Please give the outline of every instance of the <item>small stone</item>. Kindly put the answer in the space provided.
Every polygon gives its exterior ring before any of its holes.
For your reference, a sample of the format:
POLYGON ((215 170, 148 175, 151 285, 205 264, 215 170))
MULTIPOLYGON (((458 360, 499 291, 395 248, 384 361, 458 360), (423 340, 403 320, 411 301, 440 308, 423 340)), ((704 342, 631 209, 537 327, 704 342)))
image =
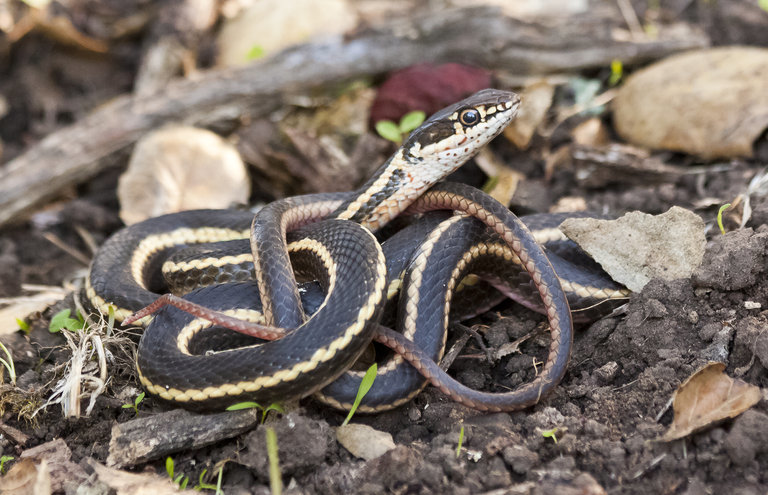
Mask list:
POLYGON ((709 323, 700 328, 698 334, 700 339, 704 341, 712 341, 713 337, 722 329, 722 324, 718 323, 709 323))
POLYGON ((693 310, 691 310, 688 314, 688 320, 690 323, 696 325, 699 321, 699 316, 697 312, 693 310))
POLYGON ((367 461, 377 458, 396 447, 391 434, 377 430, 367 425, 354 423, 340 426, 336 430, 336 438, 340 444, 356 457, 361 458, 367 461))
POLYGON ((644 311, 646 318, 661 318, 668 315, 668 311, 662 302, 657 299, 648 299, 644 305, 644 311))
POLYGON ((538 454, 521 445, 516 445, 502 449, 502 457, 507 465, 517 474, 522 475, 528 473, 531 468, 539 463, 539 458, 538 454))
POLYGON ((594 371, 593 373, 595 377, 600 385, 606 385, 613 382, 619 371, 619 366, 617 362, 611 361, 602 366, 594 371))

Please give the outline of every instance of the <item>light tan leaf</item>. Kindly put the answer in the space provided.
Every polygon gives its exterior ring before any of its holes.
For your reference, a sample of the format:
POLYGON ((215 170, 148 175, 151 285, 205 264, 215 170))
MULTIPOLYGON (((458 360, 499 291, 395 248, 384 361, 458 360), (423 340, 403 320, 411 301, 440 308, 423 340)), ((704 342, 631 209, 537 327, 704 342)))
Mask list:
POLYGON ((4 495, 48 495, 52 494, 50 477, 47 462, 43 461, 39 465, 30 459, 24 459, 14 464, 6 475, 0 478, 1 493, 4 495))
POLYGON ((89 463, 93 469, 99 481, 108 487, 112 493, 119 495, 168 495, 181 493, 177 487, 173 485, 170 478, 160 476, 150 473, 133 473, 111 468, 103 465, 90 458, 89 463))
POLYGON ((244 65, 258 58, 271 55, 288 46, 321 36, 340 35, 353 28, 357 23, 357 16, 347 0, 325 0, 321 2, 314 0, 258 0, 249 2, 249 6, 236 17, 226 21, 221 30, 218 41, 219 53, 219 64, 223 66, 244 65))
POLYGON ((492 152, 487 148, 480 151, 475 160, 480 169, 490 178, 489 183, 493 186, 488 189, 484 188, 488 194, 501 203, 508 206, 511 202, 520 181, 524 179, 524 175, 506 165, 492 152))
POLYGON ((19 326, 16 320, 24 320, 31 314, 44 311, 48 307, 67 296, 65 292, 46 291, 29 296, 24 296, 12 298, 7 298, 1 302, 10 304, 0 309, 0 335, 10 334, 18 331, 19 326))
POLYGON ((709 426, 721 420, 735 417, 750 408, 762 399, 761 389, 738 379, 733 379, 724 373, 725 364, 717 362, 711 362, 690 376, 675 392, 673 405, 674 413, 674 419, 668 430, 659 440, 670 441, 678 439, 709 426))
POLYGON ((234 203, 246 203, 250 193, 250 184, 245 166, 236 149, 216 134, 207 130, 190 127, 170 127, 155 131, 142 138, 135 147, 127 171, 119 178, 118 195, 121 207, 120 216, 126 224, 132 224, 154 216, 191 209, 210 208, 228 208, 234 203))
POLYGON ((672 207, 669 211, 656 216, 638 212, 631 212, 616 220, 602 220, 590 218, 569 218, 560 226, 561 230, 599 263, 614 280, 623 284, 633 291, 640 291, 653 277, 668 280, 690 277, 702 262, 706 242, 704 222, 697 214, 679 207, 672 207))
POLYGON ((752 156, 754 142, 768 126, 768 92, 764 86, 768 76, 768 49, 753 47, 721 47, 687 52, 667 58, 631 75, 620 89, 614 101, 614 123, 619 134, 629 142, 654 149, 666 149, 691 153, 707 159, 719 157, 752 156))
POLYGON ((526 87, 521 94, 521 104, 519 113, 517 117, 503 132, 504 136, 515 144, 519 149, 526 149, 530 143, 530 141, 538 127, 544 119, 551 105, 555 89, 554 85, 544 79, 526 87))

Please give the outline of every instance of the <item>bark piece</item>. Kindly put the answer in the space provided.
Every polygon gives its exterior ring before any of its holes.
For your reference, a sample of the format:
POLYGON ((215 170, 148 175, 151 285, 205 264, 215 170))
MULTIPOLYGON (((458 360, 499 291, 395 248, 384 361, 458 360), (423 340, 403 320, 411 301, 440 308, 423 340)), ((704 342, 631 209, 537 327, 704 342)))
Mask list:
POLYGON ((179 451, 196 449, 240 434, 249 430, 259 423, 261 415, 259 410, 253 409, 205 415, 196 414, 183 410, 177 409, 150 417, 142 417, 123 423, 115 425, 112 430, 107 465, 118 467, 130 466, 160 458, 179 451))

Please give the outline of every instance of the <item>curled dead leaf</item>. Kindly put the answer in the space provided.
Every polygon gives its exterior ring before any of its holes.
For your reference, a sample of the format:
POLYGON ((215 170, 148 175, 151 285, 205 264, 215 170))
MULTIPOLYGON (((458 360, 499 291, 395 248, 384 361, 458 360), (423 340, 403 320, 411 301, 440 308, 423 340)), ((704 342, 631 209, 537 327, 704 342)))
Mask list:
POLYGON ((150 133, 137 143, 126 171, 120 178, 118 186, 118 196, 121 207, 120 216, 126 224, 132 224, 154 216, 186 210, 204 208, 226 208, 235 203, 246 203, 250 193, 250 183, 245 166, 236 149, 216 134, 207 130, 190 127, 169 127, 150 133))
POLYGON ((674 419, 668 430, 659 440, 664 441, 670 441, 678 439, 705 428, 719 421, 737 416, 759 402, 763 396, 760 387, 749 384, 741 380, 732 378, 724 373, 725 364, 712 361, 697 371, 678 387, 673 398, 674 419))

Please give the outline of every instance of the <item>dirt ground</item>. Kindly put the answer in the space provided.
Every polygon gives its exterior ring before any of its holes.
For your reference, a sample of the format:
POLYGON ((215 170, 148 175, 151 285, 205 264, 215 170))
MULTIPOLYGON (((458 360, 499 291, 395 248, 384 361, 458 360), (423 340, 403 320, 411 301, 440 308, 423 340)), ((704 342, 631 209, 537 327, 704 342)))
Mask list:
MULTIPOLYGON (((729 232, 722 236, 714 223, 716 208, 700 208, 702 197, 735 198, 766 163, 733 159, 727 167, 648 184, 636 180, 592 189, 580 182, 573 171, 563 170, 546 179, 542 163, 513 150, 507 142, 493 144, 505 162, 526 174, 513 203, 521 212, 546 211, 562 197, 582 197, 588 210, 616 216, 634 209, 657 215, 675 204, 698 212, 710 228, 704 262, 692 278, 670 281, 654 280, 613 314, 577 329, 569 370, 555 392, 530 409, 513 413, 483 414, 452 402, 431 387, 400 409, 372 416, 356 415, 354 421, 391 434, 397 447, 370 462, 356 458, 337 442, 334 430, 346 416, 307 398, 285 415, 271 414, 269 422, 278 436, 280 466, 286 494, 360 493, 553 494, 607 493, 614 494, 768 494, 768 400, 736 417, 671 443, 658 441, 672 420, 671 397, 678 386, 696 370, 712 360, 727 363, 726 373, 768 390, 768 278, 764 276, 768 253, 768 201, 756 200, 750 222, 742 230, 726 222, 729 232), (462 448, 456 453, 463 426, 462 448)), ((99 479, 93 462, 107 464, 114 425, 161 416, 169 408, 148 397, 141 402, 138 414, 123 405, 132 401, 139 389, 132 360, 136 338, 108 342, 110 382, 89 416, 63 419, 58 406, 51 406, 29 419, 25 404, 41 404, 71 355, 63 335, 48 332, 50 316, 74 305, 71 296, 31 319, 31 331, 6 334, 0 340, 12 350, 24 401, 4 387, 0 392, 0 455, 15 457, 10 466, 27 450, 61 438, 71 452, 71 461, 53 486, 65 493, 114 493, 99 479), (4 427, 16 429, 23 437, 16 437, 4 427)), ((124 159, 23 225, 4 228, 0 240, 0 297, 18 297, 23 283, 62 287, 85 273, 86 264, 50 241, 50 234, 77 252, 89 252, 79 232, 86 230, 98 244, 121 226, 115 192, 124 159)), ((191 489, 206 469, 206 480, 223 465, 222 488, 225 494, 270 493, 264 427, 256 422, 248 431, 199 449, 180 448, 172 454, 176 472, 189 477, 191 489)), ((451 368, 451 375, 476 388, 497 391, 512 389, 534 377, 533 361, 545 359, 549 339, 544 331, 513 353, 490 365, 472 338, 451 368)), ((539 315, 507 302, 469 323, 482 334, 485 345, 495 348, 524 336, 546 321, 539 315)), ((25 124, 16 139, 6 139, 6 154, 15 155, 26 147, 25 137, 44 135, 52 124, 38 115, 25 124)), ((114 84, 99 84, 117 91, 127 88, 133 66, 98 70, 114 84)), ((154 472, 167 479, 165 457, 125 468, 133 472, 154 472)), ((484 179, 471 164, 459 177, 480 185, 484 179)), ((686 163, 689 158, 668 154, 669 162, 686 163)), ((2 135, 11 136, 17 130, 5 122, 2 135)), ((59 126, 71 110, 59 108, 59 126)), ((134 60, 128 50, 120 56, 134 60)))

